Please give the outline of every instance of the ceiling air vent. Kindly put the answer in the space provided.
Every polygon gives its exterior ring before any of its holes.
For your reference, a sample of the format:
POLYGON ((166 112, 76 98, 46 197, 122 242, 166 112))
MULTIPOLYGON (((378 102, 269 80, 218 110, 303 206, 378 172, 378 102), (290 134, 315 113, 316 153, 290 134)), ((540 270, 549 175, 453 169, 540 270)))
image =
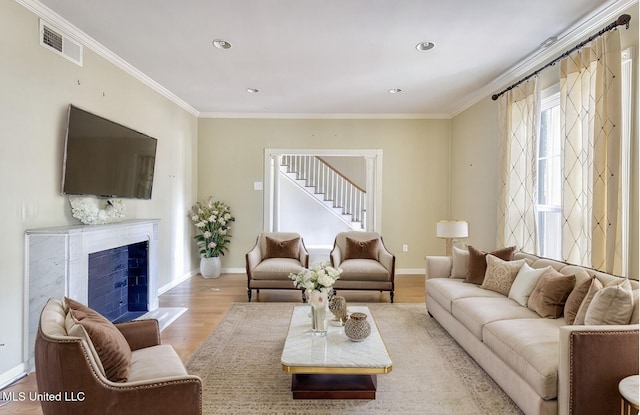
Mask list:
POLYGON ((44 21, 40 20, 40 44, 51 51, 81 66, 82 66, 83 54, 83 46, 44 21))

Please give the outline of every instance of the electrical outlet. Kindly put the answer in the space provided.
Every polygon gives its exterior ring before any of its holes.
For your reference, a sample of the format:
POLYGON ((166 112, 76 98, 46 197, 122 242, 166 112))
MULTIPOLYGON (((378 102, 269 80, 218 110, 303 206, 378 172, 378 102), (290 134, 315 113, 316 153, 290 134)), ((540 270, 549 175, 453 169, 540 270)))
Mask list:
POLYGON ((405 243, 402 247, 402 251, 404 252, 408 252, 408 245, 406 244, 405 243))

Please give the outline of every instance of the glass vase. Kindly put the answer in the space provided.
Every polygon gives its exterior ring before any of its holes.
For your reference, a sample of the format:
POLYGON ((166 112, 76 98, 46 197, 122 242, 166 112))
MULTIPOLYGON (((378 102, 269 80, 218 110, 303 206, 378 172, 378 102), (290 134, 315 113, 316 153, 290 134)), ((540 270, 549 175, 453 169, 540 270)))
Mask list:
POLYGON ((328 326, 328 295, 326 291, 320 291, 319 301, 310 301, 311 307, 311 323, 312 331, 313 335, 320 336, 325 336, 327 332, 328 326))

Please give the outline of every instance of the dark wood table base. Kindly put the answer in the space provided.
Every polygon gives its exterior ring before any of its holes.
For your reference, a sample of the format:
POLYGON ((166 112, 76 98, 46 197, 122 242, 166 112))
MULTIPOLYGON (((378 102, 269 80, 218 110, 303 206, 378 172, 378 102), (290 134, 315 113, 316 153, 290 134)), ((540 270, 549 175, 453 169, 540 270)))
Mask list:
POLYGON ((373 400, 376 396, 377 379, 375 374, 371 375, 322 374, 292 374, 292 385, 293 399, 364 399, 373 400))

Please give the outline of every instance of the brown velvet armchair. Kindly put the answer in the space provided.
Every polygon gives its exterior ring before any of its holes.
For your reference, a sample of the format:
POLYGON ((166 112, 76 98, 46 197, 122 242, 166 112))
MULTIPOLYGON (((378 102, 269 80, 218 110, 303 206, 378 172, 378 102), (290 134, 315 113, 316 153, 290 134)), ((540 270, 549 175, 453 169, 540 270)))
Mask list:
POLYGON ((202 384, 199 377, 188 375, 179 357, 170 345, 161 345, 157 320, 142 320, 115 325, 125 337, 131 349, 131 361, 128 380, 124 382, 112 382, 106 376, 99 357, 91 340, 68 335, 65 323, 68 311, 62 300, 50 299, 42 311, 35 346, 36 379, 39 393, 56 398, 40 400, 44 415, 73 414, 111 414, 126 415, 155 414, 202 414, 201 402, 202 384))

